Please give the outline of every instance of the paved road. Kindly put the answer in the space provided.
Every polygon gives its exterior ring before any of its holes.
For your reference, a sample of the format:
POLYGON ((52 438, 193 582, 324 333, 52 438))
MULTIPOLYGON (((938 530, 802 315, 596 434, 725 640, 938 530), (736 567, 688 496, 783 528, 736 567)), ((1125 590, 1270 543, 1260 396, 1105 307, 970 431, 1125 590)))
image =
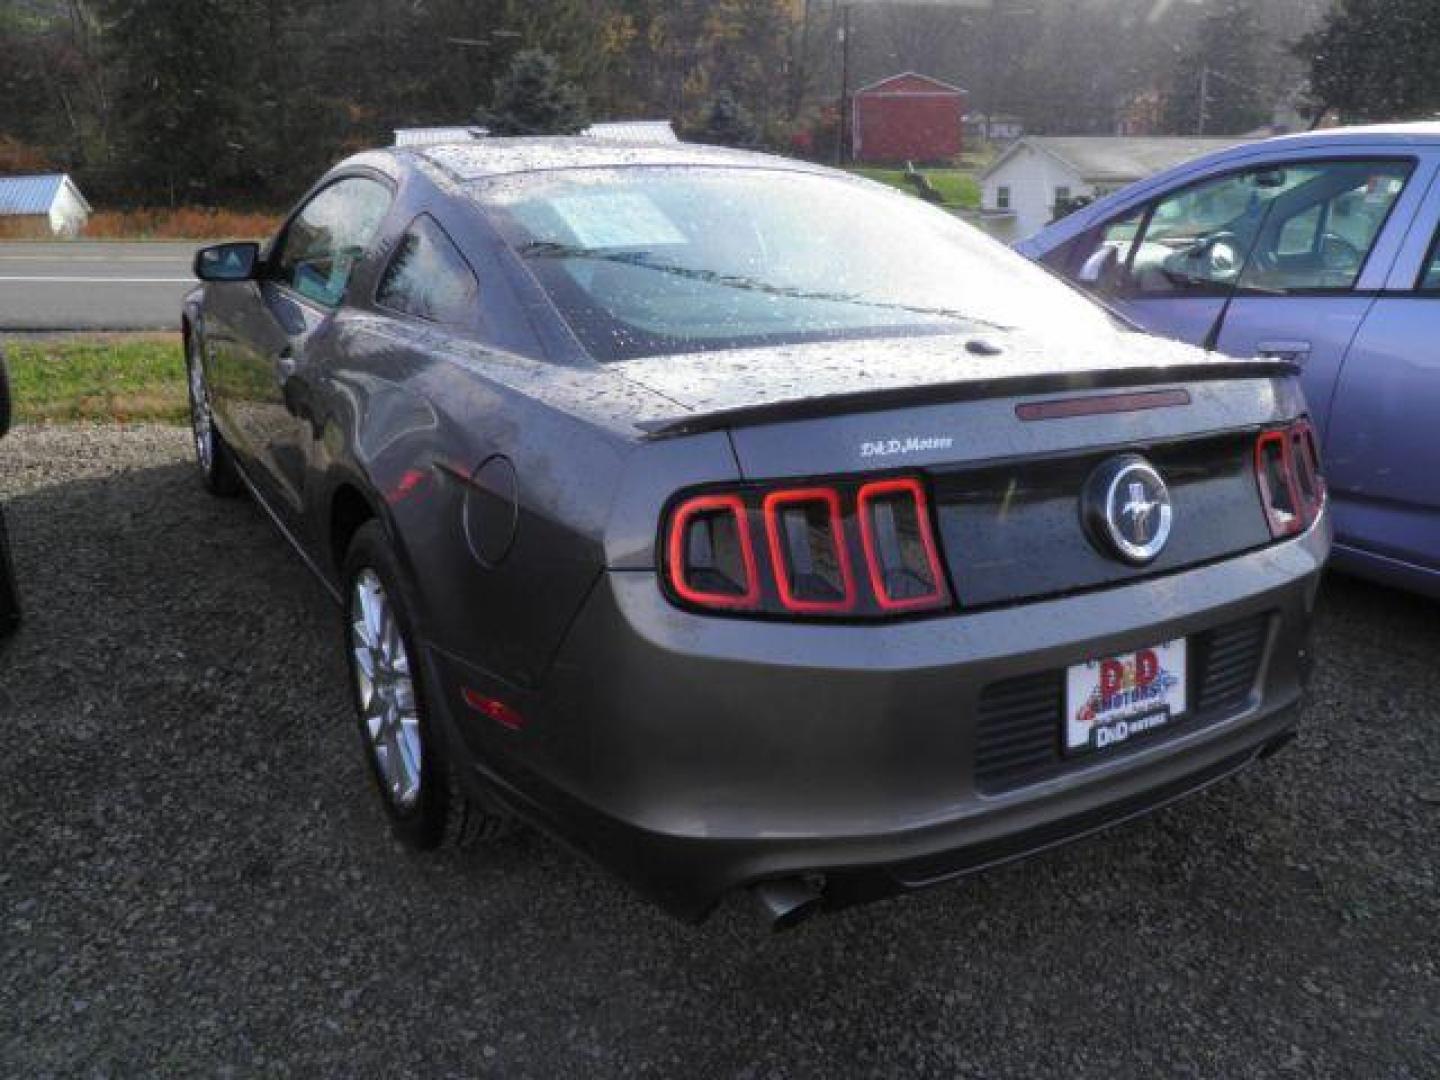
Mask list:
POLYGON ((825 917, 771 939, 737 900, 699 928, 677 925, 565 849, 527 832, 475 853, 414 858, 395 848, 370 789, 349 705, 336 612, 252 503, 210 498, 199 489, 183 429, 25 428, 0 444, 0 482, 32 618, 0 665, 0 1077, 556 1077, 751 1078, 946 1077, 972 1080, 1434 1078, 1440 1075, 1440 616, 1436 603, 1341 579, 1327 583, 1315 642, 1320 660, 1298 743, 1267 764, 1145 820, 940 890, 825 917))
POLYGON ((190 265, 196 243, 69 242, 65 243, 0 243, 0 330, 141 330, 178 328, 181 298, 193 285, 190 265))

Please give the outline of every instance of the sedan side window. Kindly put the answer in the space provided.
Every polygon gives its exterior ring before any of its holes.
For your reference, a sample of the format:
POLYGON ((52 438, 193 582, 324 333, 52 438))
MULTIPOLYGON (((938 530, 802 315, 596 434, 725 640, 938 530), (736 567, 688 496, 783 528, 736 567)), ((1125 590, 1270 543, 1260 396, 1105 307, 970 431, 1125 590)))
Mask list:
POLYGON ((363 257, 391 202, 390 190, 382 183, 363 177, 349 177, 323 188, 290 222, 273 263, 277 280, 310 300, 329 308, 339 305, 355 267, 363 257))
MULTIPOLYGON (((1137 212, 1111 224, 1091 242, 1097 254, 1111 248, 1119 255, 1111 291, 1134 297, 1217 294, 1233 290, 1278 293, 1352 288, 1414 166, 1408 161, 1339 161, 1265 166, 1211 180, 1177 191, 1155 202, 1130 239, 1137 212)), ((1092 270, 1091 281, 1105 281, 1092 270)))
POLYGON ((1401 162, 1345 162, 1328 164, 1302 186, 1286 193, 1273 203, 1269 220, 1263 226, 1240 280, 1241 290, 1274 293, 1347 290, 1353 288, 1396 200, 1405 187, 1412 165, 1401 162))
POLYGON ((376 303, 389 309, 443 324, 461 325, 470 321, 479 289, 475 275, 461 253, 436 221, 428 215, 420 215, 406 232, 383 275, 376 296, 376 303))
POLYGON ((1433 292, 1440 292, 1440 232, 1439 231, 1432 245, 1431 253, 1424 273, 1421 278, 1419 288, 1424 291, 1433 292))

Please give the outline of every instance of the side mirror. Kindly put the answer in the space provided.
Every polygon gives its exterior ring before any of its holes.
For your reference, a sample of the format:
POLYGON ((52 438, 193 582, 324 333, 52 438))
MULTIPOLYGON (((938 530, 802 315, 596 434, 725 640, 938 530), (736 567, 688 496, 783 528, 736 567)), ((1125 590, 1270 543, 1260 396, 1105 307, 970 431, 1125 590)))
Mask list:
POLYGON ((234 282, 254 280, 260 260, 260 244, 253 242, 234 242, 202 248, 196 253, 193 266, 195 275, 199 280, 207 282, 234 282))
POLYGON ((1093 252, 1082 265, 1077 275, 1077 279, 1081 284, 1096 288, 1106 288, 1113 284, 1119 268, 1119 253, 1116 247, 1105 245, 1093 252))

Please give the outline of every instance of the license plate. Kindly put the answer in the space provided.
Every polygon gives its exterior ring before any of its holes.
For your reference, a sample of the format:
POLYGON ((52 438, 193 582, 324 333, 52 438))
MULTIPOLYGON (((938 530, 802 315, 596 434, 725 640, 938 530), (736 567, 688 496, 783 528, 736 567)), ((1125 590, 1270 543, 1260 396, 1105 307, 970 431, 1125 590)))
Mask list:
POLYGON ((1183 717, 1187 708, 1187 640, 1179 639, 1134 652, 1093 660, 1069 667, 1067 675, 1064 745, 1068 754, 1102 751, 1122 745, 1138 736, 1168 726, 1183 717))

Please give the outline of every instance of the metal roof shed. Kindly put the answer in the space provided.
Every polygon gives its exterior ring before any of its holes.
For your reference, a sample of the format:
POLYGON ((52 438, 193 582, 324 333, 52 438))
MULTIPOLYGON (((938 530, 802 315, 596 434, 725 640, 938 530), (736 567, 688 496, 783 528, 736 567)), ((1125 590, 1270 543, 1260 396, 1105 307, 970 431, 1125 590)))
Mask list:
POLYGON ((0 177, 0 219, 32 220, 41 228, 59 236, 74 236, 79 234, 93 209, 67 174, 45 174, 28 176, 0 177))

